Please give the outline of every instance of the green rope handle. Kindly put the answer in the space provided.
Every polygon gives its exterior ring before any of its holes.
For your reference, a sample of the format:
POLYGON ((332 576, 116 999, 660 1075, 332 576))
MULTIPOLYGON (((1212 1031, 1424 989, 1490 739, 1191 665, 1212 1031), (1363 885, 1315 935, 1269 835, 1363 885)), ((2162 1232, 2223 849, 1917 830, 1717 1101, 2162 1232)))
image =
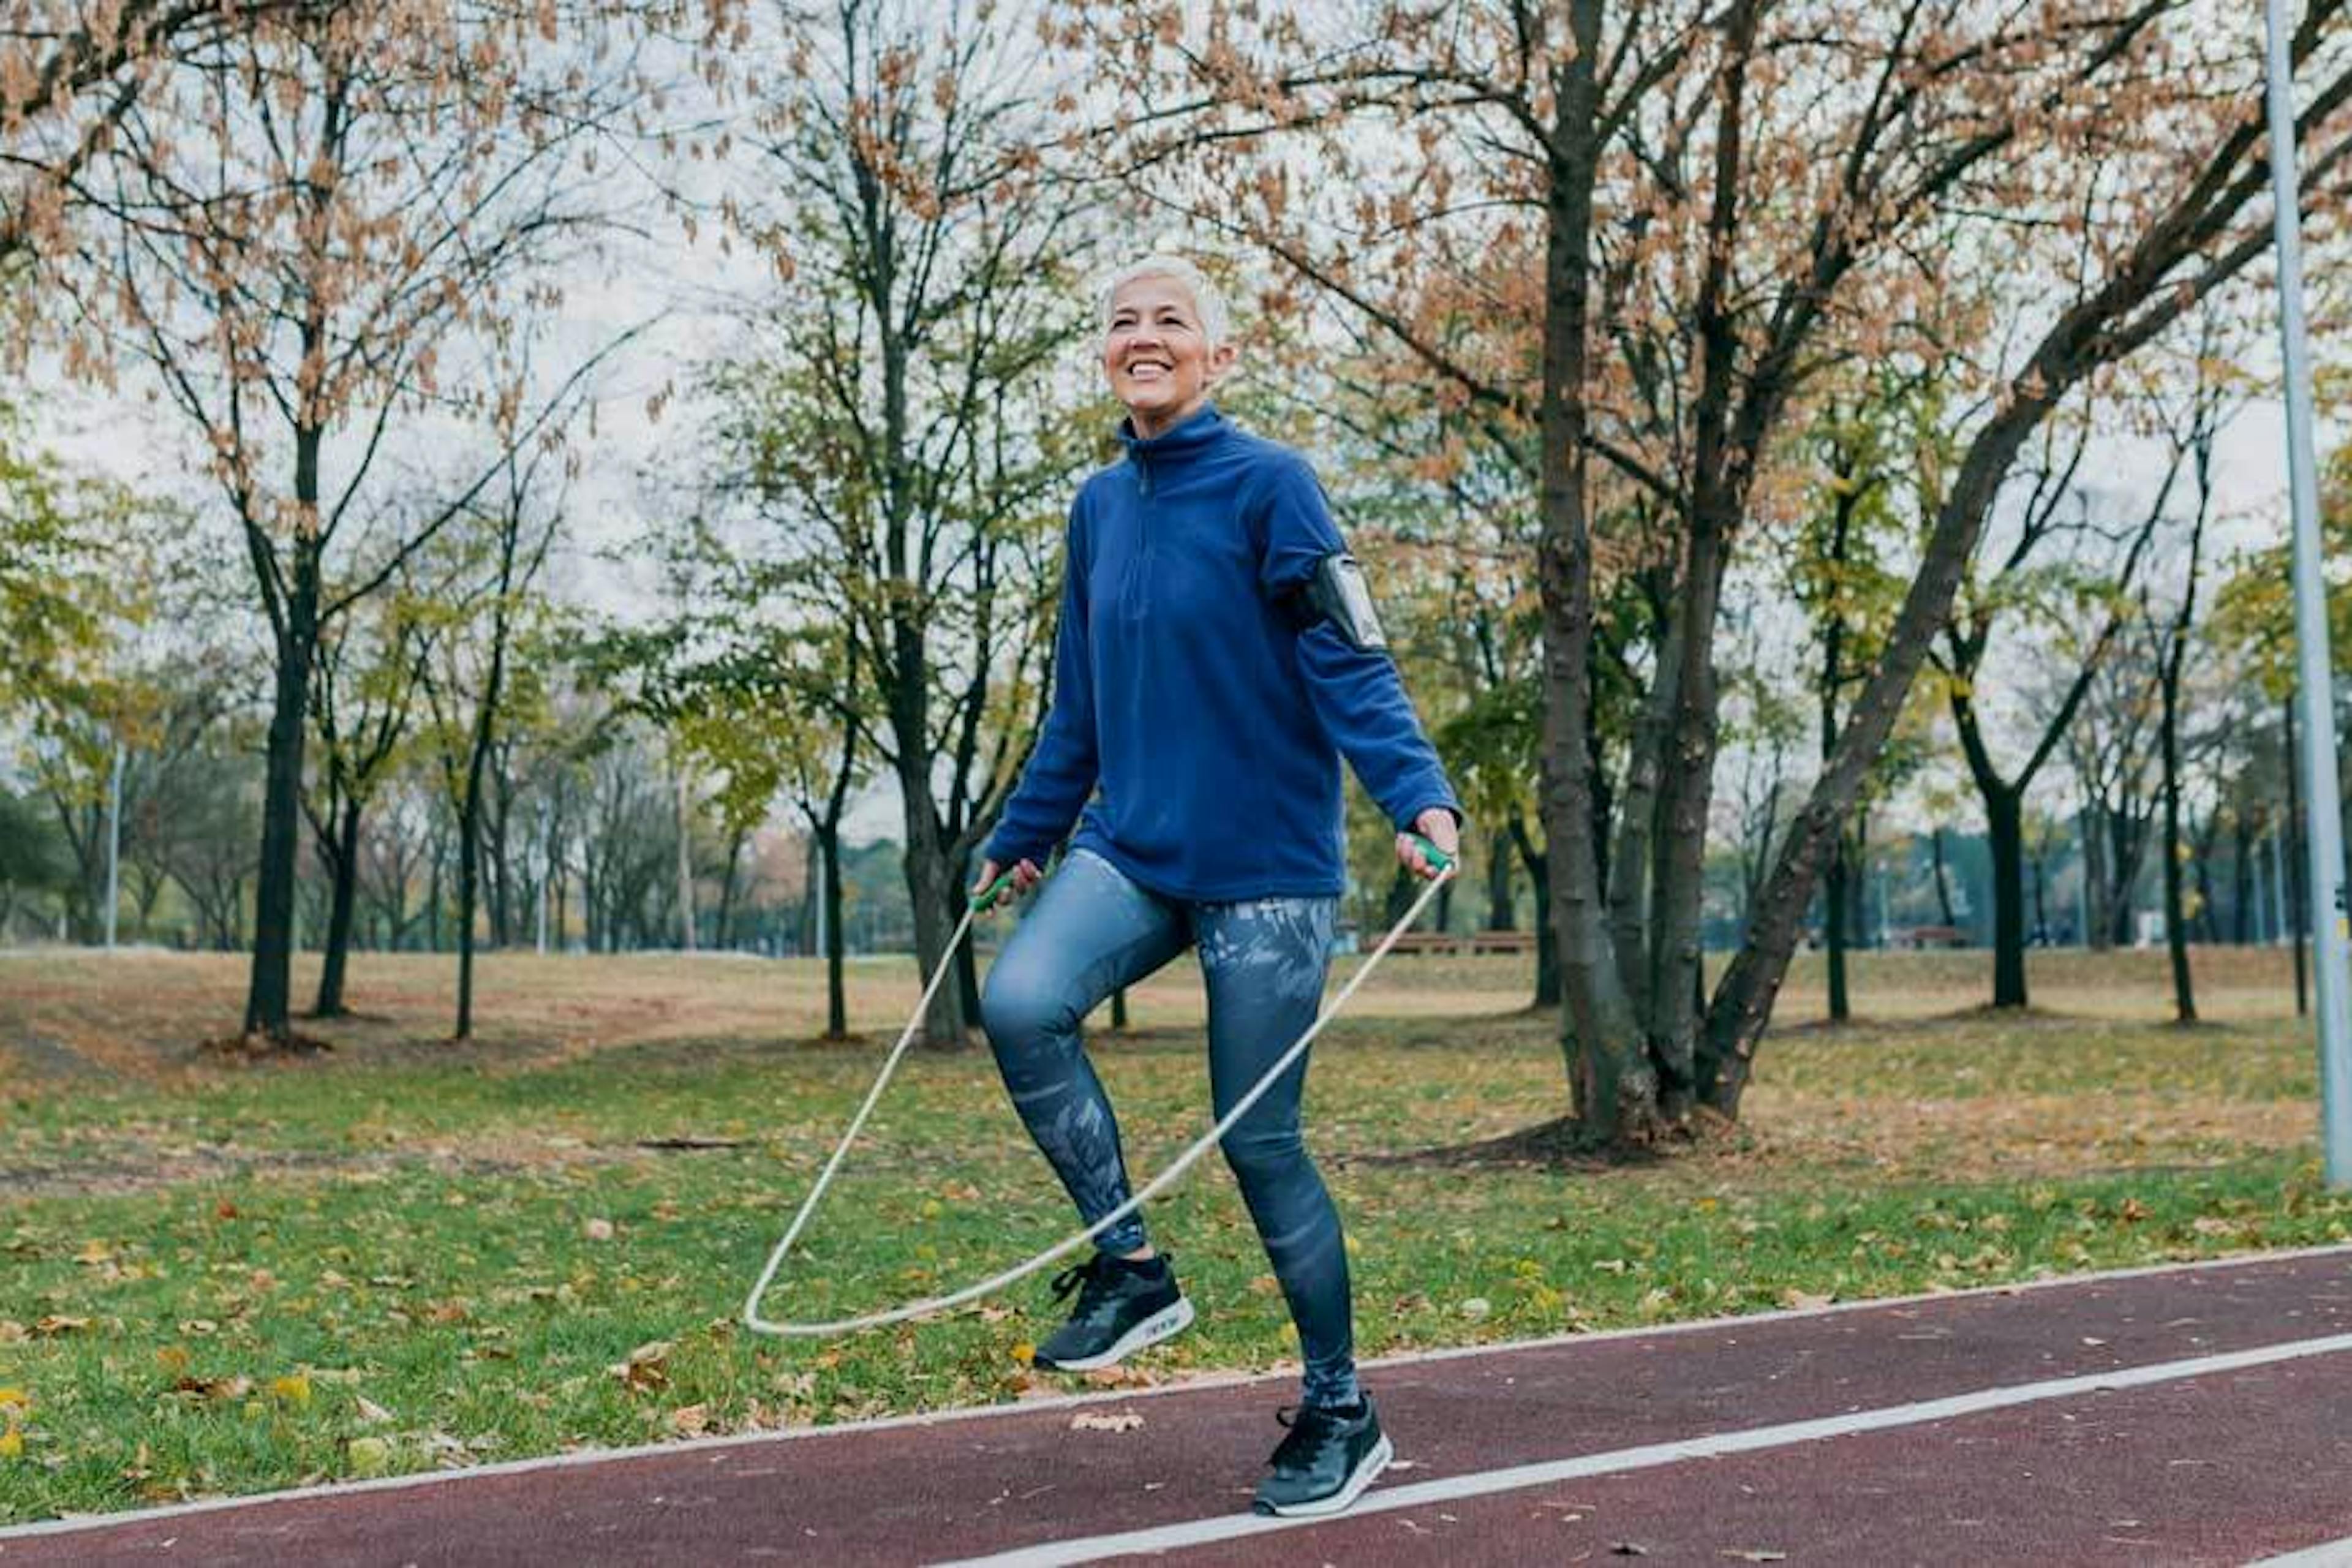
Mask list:
POLYGON ((1009 868, 1003 872, 993 881, 970 897, 970 907, 975 910, 982 910, 991 907, 998 895, 1014 879, 1015 870, 1009 868))

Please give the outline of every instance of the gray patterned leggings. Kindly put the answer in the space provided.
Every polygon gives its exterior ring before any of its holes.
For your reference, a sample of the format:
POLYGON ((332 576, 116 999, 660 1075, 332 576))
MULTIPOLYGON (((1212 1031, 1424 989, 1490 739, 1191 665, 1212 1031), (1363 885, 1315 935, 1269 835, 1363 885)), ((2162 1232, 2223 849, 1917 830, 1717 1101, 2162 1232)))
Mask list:
MULTIPOLYGON (((982 1000, 982 1019, 1013 1103, 1089 1225, 1130 1196, 1113 1110, 1080 1042, 1080 1021, 1117 988, 1139 981, 1197 943, 1208 998, 1210 1071, 1214 1113, 1219 1120, 1307 1029, 1320 1005, 1338 902, 1332 898, 1282 898, 1231 903, 1183 903, 1142 889, 1100 856, 1075 849, 1047 882, 989 972, 982 1000)), ((1221 1144, 1280 1283, 1300 1338, 1307 1403, 1346 1405, 1356 1398, 1349 1268, 1339 1215, 1299 1135, 1300 1103, 1308 1057, 1301 1057, 1230 1131, 1221 1144)), ((1129 1216, 1097 1239, 1104 1251, 1131 1253, 1147 1240, 1140 1215, 1129 1216)))

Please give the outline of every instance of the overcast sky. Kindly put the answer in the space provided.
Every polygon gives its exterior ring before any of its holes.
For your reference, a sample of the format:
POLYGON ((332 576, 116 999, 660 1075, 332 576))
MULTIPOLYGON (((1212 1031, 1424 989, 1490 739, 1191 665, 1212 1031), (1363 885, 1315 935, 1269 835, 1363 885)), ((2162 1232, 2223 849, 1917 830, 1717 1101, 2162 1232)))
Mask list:
MULTIPOLYGON (((572 546, 552 574, 562 593, 593 606, 622 613, 648 605, 651 578, 607 558, 665 525, 697 482, 696 456, 708 410, 693 394, 700 369, 741 345, 740 307, 772 285, 772 273, 743 246, 724 257, 711 223, 690 243, 674 222, 655 216, 651 237, 616 242, 608 254, 567 270, 565 310, 541 358, 553 377, 635 325, 656 322, 604 366, 595 381, 595 438, 583 443, 583 468, 571 496, 572 546), (666 387, 677 394, 657 421, 647 415, 648 399, 666 387)), ((216 491, 197 467, 195 445, 179 411, 156 400, 149 374, 127 364, 121 395, 65 389, 54 374, 35 374, 37 429, 67 458, 112 474, 144 491, 188 499, 225 537, 230 526, 216 491)), ((2221 440, 2219 514, 2229 521, 2217 539, 2221 551, 2284 537, 2286 525, 2284 419, 2275 397, 2245 405, 2221 440)), ((2117 439, 2102 444, 2085 463, 2082 482, 2124 504, 2143 504, 2162 469, 2162 451, 2154 442, 2117 439)), ((384 460, 419 472, 446 466, 449 433, 414 426, 394 442, 384 460)), ((896 834, 894 798, 879 791, 855 814, 854 834, 896 834)), ((2273 338, 2264 340, 2263 359, 2274 361, 2273 338)), ((2333 431, 2322 430, 2322 450, 2333 443, 2333 431)))

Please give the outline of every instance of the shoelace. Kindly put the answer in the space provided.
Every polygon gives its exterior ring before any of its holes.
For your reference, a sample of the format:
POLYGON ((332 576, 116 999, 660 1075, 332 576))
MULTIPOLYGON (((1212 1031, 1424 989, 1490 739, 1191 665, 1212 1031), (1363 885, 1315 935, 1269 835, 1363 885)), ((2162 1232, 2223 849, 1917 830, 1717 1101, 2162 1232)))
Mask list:
POLYGON ((1288 1429, 1272 1458, 1276 1466, 1310 1449, 1342 1420, 1336 1413, 1316 1406, 1295 1406, 1277 1409, 1276 1416, 1278 1424, 1288 1429))
POLYGON ((1058 1302, 1075 1290, 1081 1291, 1076 1313, 1084 1316, 1100 1306, 1112 1283, 1113 1274, 1107 1257, 1098 1254, 1084 1263, 1073 1266, 1058 1273, 1052 1280, 1054 1298, 1058 1302))

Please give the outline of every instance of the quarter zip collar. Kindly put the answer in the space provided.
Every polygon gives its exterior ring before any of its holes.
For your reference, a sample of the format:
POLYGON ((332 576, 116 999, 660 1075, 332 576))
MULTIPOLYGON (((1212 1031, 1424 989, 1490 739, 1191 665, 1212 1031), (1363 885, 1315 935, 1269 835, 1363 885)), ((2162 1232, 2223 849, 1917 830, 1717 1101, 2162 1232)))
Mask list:
POLYGON ((1152 493, 1155 471, 1163 474, 1173 470, 1223 437, 1229 426, 1213 403, 1207 403, 1176 426, 1156 437, 1147 438, 1136 435, 1129 418, 1121 419, 1116 432, 1137 470, 1140 492, 1147 498, 1152 493))

